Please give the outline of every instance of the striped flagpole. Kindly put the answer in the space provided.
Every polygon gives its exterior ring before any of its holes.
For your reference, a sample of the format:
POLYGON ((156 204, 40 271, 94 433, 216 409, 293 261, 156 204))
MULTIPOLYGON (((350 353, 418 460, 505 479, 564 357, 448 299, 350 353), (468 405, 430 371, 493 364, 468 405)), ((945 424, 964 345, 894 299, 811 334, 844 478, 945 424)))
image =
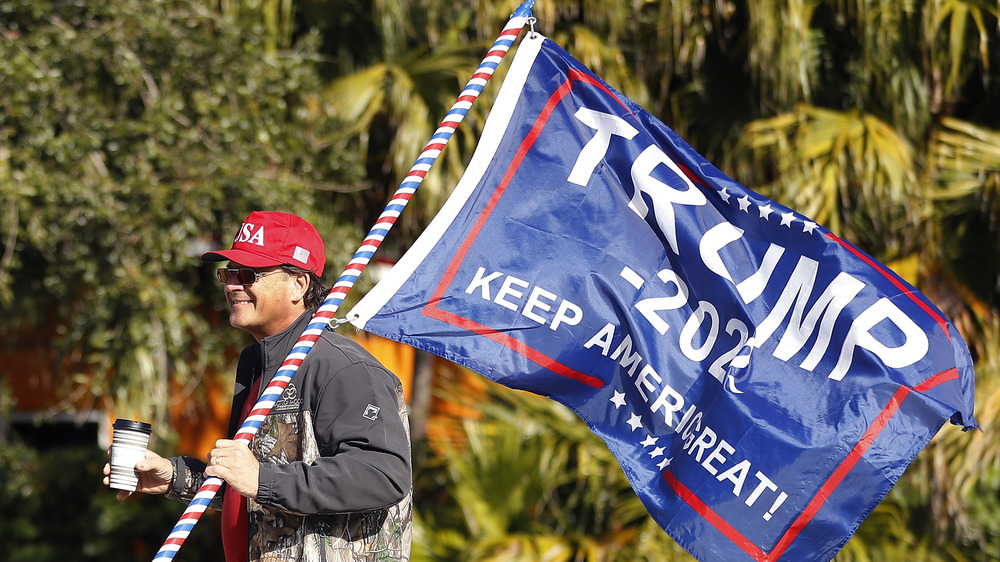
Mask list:
MULTIPOLYGON (((237 432, 235 440, 249 445, 263 421, 321 334, 330 324, 336 311, 365 268, 415 191, 454 133, 530 17, 535 0, 525 0, 514 13, 424 149, 318 310, 237 432)), ((158 560, 173 559, 176 554, 224 482, 217 477, 209 477, 200 488, 153 559, 158 560)))

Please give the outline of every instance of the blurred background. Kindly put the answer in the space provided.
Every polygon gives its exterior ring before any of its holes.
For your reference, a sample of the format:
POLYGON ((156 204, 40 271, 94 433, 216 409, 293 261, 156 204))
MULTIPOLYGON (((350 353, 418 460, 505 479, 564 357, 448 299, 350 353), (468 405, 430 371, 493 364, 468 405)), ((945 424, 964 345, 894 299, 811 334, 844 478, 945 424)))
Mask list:
MULTIPOLYGON (((237 226, 252 209, 289 211, 307 217, 326 238, 329 280, 339 274, 519 1, 500 0, 0 0, 0 475, 0 558, 10 561, 150 560, 185 507, 159 496, 117 501, 100 480, 115 417, 144 420, 154 425, 153 448, 163 454, 203 456, 226 430, 235 360, 250 336, 229 327, 222 292, 201 252, 227 246, 237 226)), ((962 332, 976 359, 978 433, 944 427, 841 552, 836 560, 1000 560, 1000 438, 996 435, 1000 349, 1000 2, 977 0, 537 0, 535 29, 553 39, 614 87, 656 115, 713 163, 741 183, 814 219, 892 267, 933 300, 962 332)), ((414 560, 691 561, 647 515, 608 449, 570 412, 554 402, 502 388, 444 361, 392 342, 347 330, 402 378, 410 404, 415 466, 414 560)), ((503 75, 508 57, 343 305, 340 316, 412 242, 447 197, 471 154, 503 75)), ((217 518, 210 511, 187 540, 177 560, 221 560, 217 518)))

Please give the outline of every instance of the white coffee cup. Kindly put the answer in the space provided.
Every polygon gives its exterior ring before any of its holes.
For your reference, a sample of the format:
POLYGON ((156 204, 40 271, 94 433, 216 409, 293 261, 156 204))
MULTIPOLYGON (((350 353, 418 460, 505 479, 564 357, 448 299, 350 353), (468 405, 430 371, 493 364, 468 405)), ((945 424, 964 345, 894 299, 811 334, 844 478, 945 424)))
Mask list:
POLYGON ((138 487, 138 474, 134 466, 144 457, 148 444, 151 432, 151 425, 145 422, 123 419, 116 419, 113 428, 113 439, 111 448, 110 477, 110 487, 119 490, 135 491, 138 487))

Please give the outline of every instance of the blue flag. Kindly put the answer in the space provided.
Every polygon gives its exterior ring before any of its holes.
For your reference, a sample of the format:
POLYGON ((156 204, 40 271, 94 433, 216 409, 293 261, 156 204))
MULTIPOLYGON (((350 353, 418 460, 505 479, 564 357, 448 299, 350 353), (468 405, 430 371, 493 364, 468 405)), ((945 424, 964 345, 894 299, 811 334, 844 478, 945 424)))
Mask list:
POLYGON ((973 429, 973 365, 964 339, 929 300, 881 264, 804 216, 745 188, 715 168, 662 123, 603 82, 551 41, 536 35, 522 41, 465 175, 433 222, 389 274, 349 314, 356 327, 437 354, 501 384, 551 397, 575 411, 608 445, 652 517, 683 547, 700 560, 828 560, 835 555, 945 421, 973 429))

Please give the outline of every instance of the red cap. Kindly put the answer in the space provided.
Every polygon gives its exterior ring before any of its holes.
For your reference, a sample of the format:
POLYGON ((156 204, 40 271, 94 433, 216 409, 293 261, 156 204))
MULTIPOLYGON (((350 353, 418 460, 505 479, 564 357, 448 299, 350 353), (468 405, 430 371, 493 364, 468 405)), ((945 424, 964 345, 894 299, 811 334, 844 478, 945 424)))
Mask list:
POLYGON ((289 213, 254 211, 245 220, 240 227, 233 241, 232 249, 207 252, 201 256, 202 262, 214 262, 226 260, 232 260, 249 267, 267 267, 287 264, 303 268, 321 276, 325 265, 325 247, 322 239, 313 226, 298 216, 289 213))

